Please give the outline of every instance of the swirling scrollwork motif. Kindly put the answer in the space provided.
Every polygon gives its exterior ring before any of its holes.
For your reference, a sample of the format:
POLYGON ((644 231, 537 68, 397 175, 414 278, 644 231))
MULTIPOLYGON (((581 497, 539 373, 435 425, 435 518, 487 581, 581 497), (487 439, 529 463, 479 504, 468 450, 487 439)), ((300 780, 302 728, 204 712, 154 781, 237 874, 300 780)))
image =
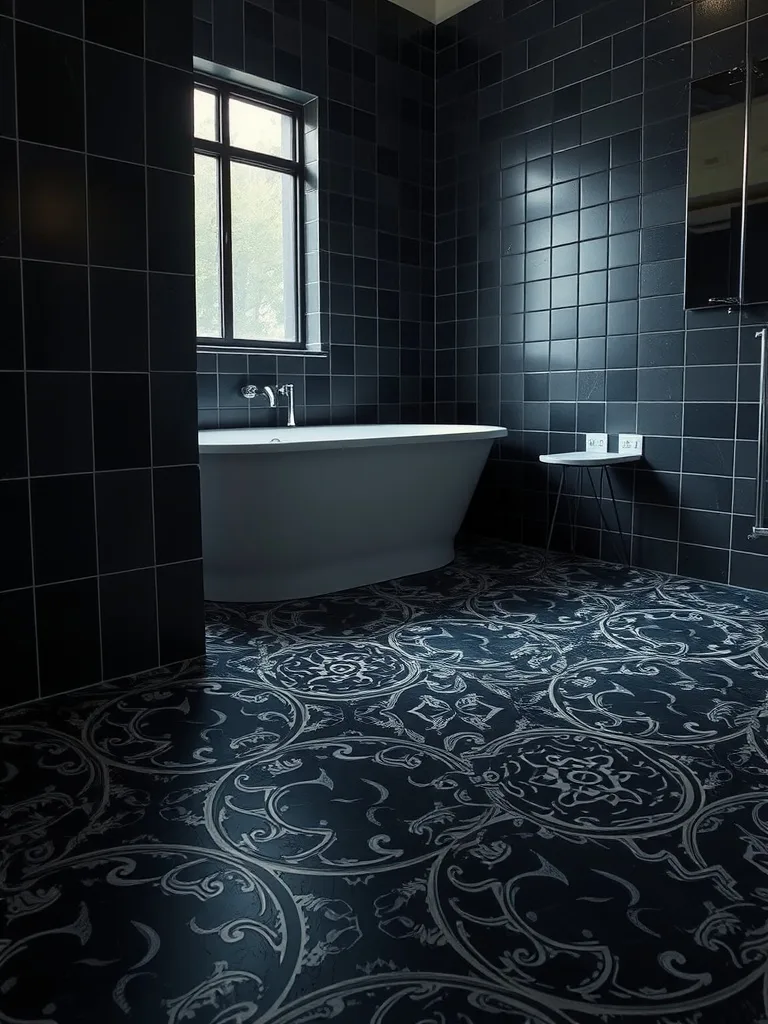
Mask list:
POLYGON ((204 680, 180 679, 160 687, 150 686, 121 695, 108 702, 94 714, 84 730, 86 742, 110 764, 146 773, 194 774, 221 770, 258 756, 272 755, 286 746, 301 731, 304 716, 302 707, 291 695, 256 681, 252 682, 207 676, 204 680))
POLYGON ((15 724, 0 728, 0 789, 3 795, 0 810, 0 888, 17 886, 25 875, 66 854, 73 846, 79 833, 101 814, 107 799, 107 781, 103 765, 76 739, 54 730, 32 725, 15 724))
POLYGON ((259 616, 259 624, 265 631, 280 636, 328 639, 332 637, 358 639, 368 636, 374 638, 411 618, 411 607, 405 602, 395 597, 370 591, 366 589, 323 596, 305 600, 286 602, 263 610, 259 616))
POLYGON ((461 671, 481 670, 490 673, 503 673, 505 680, 534 680, 546 678, 566 667, 561 647, 554 639, 513 623, 452 618, 437 618, 428 623, 413 623, 395 630, 390 635, 390 644, 404 655, 428 665, 454 667, 461 671))
POLYGON ((763 627, 759 624, 729 618, 707 612, 676 607, 656 608, 650 607, 612 615, 601 623, 601 629, 606 638, 614 644, 633 653, 693 659, 713 658, 720 659, 738 657, 753 654, 764 642, 763 627))
POLYGON ((596 593, 584 593, 566 588, 523 586, 513 586, 492 588, 487 593, 468 602, 468 608, 478 614, 497 621, 509 621, 545 630, 572 630, 574 626, 593 624, 616 611, 616 603, 596 593))
POLYGON ((297 644, 259 659, 254 664, 243 658, 239 667, 255 672, 268 683, 275 683, 295 693, 316 699, 345 699, 395 691, 408 685, 417 677, 419 669, 417 664, 388 647, 374 641, 319 641, 297 644))
POLYGON ((188 847, 137 845, 74 858, 37 878, 33 886, 9 903, 0 951, 0 987, 3 1019, 19 1024, 51 1020, 100 1022, 150 1014, 162 1005, 171 1024, 194 1020, 196 1024, 221 1024, 224 1020, 254 1024, 283 999, 301 959, 303 926, 291 894, 275 876, 257 867, 247 867, 228 856, 188 847))
POLYGON ((421 862, 495 813, 482 791, 471 791, 465 763, 450 754, 405 740, 394 741, 364 737, 304 742, 293 747, 285 758, 234 770, 219 780, 206 799, 207 828, 220 847, 247 858, 249 862, 271 864, 280 870, 317 874, 368 874, 421 862), (407 805, 397 796, 407 789, 407 805))
POLYGON ((568 730, 539 729, 506 737, 487 745, 476 755, 469 754, 475 771, 474 781, 505 811, 521 812, 557 829, 602 836, 648 835, 669 830, 701 803, 704 795, 694 776, 678 762, 655 750, 650 750, 634 742, 568 730))
POLYGON ((368 976, 342 982, 295 1001, 270 1018, 270 1024, 308 1024, 322 1020, 332 1020, 340 1024, 478 1024, 570 1024, 570 1020, 556 1011, 547 1011, 479 978, 467 979, 445 974, 398 970, 388 963, 376 962, 364 966, 368 976))
POLYGON ((695 675, 682 659, 626 657, 585 663, 568 669, 553 680, 549 690, 551 702, 561 714, 576 726, 599 732, 639 739, 651 743, 705 743, 726 740, 744 731, 754 718, 753 710, 745 700, 744 686, 753 681, 754 665, 710 662, 696 667, 695 675))
MULTIPOLYGON (((481 974, 531 1000, 546 999, 547 1005, 628 1019, 624 1014, 660 1021, 668 1014, 673 1021, 715 1004, 753 984, 765 968, 766 899, 749 913, 754 928, 745 936, 730 910, 733 894, 723 889, 713 869, 686 869, 673 857, 646 856, 630 843, 605 844, 595 836, 575 845, 554 845, 546 830, 534 831, 526 822, 510 818, 491 823, 441 854, 433 866, 429 882, 432 911, 452 946, 481 974)), ((739 855, 740 838, 735 834, 728 840, 732 853, 739 855)))

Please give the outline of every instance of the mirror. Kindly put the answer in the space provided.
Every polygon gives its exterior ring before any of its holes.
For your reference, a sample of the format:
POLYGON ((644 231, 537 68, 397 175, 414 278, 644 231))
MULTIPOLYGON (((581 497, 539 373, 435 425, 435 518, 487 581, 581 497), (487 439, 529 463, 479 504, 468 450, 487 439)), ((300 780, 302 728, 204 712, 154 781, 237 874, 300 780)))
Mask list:
POLYGON ((768 252, 768 59, 754 61, 752 65, 750 99, 748 160, 747 167, 747 198, 745 232, 744 277, 743 302, 748 303, 768 303, 768 275, 765 268, 766 256, 768 252))
POLYGON ((685 305, 687 309, 708 308, 719 305, 739 305, 741 294, 742 199, 744 182, 744 141, 746 117, 746 67, 740 67, 696 81, 691 84, 689 160, 687 204, 687 237, 685 305))

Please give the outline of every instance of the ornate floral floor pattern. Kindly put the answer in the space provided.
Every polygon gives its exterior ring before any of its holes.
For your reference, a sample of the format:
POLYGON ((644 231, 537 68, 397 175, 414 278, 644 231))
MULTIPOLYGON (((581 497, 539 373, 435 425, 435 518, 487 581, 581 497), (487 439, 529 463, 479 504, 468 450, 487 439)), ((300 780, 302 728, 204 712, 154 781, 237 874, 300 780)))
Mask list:
POLYGON ((0 716, 0 1022, 187 1024, 576 1024, 634 1022, 717 1024, 768 1022, 768 596, 563 557, 546 564, 538 551, 480 541, 441 571, 321 598, 269 606, 210 607, 207 664, 197 663, 11 710, 0 716))

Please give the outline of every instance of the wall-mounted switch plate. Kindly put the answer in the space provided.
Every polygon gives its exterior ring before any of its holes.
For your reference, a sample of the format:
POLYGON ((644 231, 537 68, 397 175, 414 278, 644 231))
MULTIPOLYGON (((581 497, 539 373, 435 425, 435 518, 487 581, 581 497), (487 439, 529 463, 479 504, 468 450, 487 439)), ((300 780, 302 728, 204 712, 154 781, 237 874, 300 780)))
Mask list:
POLYGON ((628 454, 641 455, 643 452, 643 443, 644 439, 642 435, 628 434, 619 434, 619 445, 618 450, 620 454, 628 454))
POLYGON ((603 454, 608 452, 608 435, 603 433, 588 433, 586 436, 586 451, 597 454, 603 454))

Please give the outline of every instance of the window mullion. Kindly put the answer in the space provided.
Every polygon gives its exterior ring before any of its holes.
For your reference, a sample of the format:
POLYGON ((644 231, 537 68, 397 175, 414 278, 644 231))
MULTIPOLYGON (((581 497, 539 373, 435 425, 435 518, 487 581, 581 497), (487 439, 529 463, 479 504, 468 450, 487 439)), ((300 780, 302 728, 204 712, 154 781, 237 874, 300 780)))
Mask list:
POLYGON ((229 112, 225 93, 221 98, 220 122, 222 145, 221 170, 222 265, 222 281, 224 324, 224 336, 230 343, 234 338, 232 243, 231 190, 231 181, 230 160, 228 155, 229 145, 229 112))

